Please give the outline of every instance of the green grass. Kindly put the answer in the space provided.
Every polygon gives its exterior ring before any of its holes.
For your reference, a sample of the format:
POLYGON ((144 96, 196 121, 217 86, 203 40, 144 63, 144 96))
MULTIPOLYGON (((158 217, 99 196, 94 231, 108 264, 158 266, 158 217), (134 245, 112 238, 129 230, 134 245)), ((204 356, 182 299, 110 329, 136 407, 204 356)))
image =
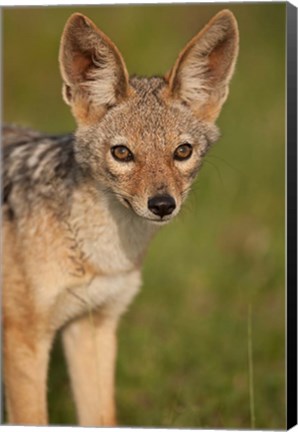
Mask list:
MULTIPOLYGON (((222 137, 210 152, 182 213, 173 223, 163 229, 152 243, 144 266, 144 284, 141 292, 122 321, 119 332, 119 355, 117 367, 117 402, 120 425, 141 426, 211 428, 251 428, 253 398, 255 428, 283 429, 285 425, 285 270, 284 192, 285 188, 285 91, 284 87, 285 37, 285 4, 254 4, 228 5, 239 21, 241 43, 239 59, 229 98, 219 119, 222 137), (247 311, 251 304, 251 309, 249 337, 247 311), (251 367, 253 367, 253 397, 251 391, 251 367), (253 348, 248 358, 249 343, 253 348)), ((131 72, 147 75, 166 72, 172 65, 180 49, 224 4, 201 5, 84 7, 75 8, 33 8, 5 10, 3 19, 4 35, 4 119, 52 132, 70 131, 76 126, 68 110, 61 100, 57 53, 60 36, 65 20, 76 9, 90 16, 118 45, 131 72)), ((75 423, 75 415, 61 349, 57 339, 53 354, 49 384, 51 423, 75 423)))

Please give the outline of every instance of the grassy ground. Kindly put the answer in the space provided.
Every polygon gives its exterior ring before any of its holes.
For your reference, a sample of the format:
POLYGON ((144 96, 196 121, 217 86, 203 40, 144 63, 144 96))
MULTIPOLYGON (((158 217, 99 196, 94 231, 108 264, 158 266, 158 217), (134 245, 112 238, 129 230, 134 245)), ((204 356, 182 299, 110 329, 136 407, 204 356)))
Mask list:
MULTIPOLYGON (((117 372, 117 400, 120 424, 135 426, 230 428, 248 428, 252 427, 249 391, 248 341, 248 308, 252 310, 251 339, 253 351, 255 422, 257 428, 284 428, 285 421, 285 344, 284 191, 285 130, 284 119, 285 4, 254 4, 228 5, 239 21, 241 41, 240 56, 229 99, 218 122, 223 136, 209 154, 182 214, 170 225, 164 228, 153 242, 145 263, 143 289, 122 322, 119 332, 120 345, 117 372)), ((3 15, 4 39, 4 120, 32 126, 48 132, 62 132, 74 129, 74 121, 60 98, 60 80, 57 63, 57 53, 60 34, 66 19, 73 11, 81 11, 94 20, 118 45, 131 72, 148 75, 167 72, 181 48, 212 15, 226 5, 199 5, 62 8, 41 8, 5 10, 3 15)), ((59 341, 54 348, 49 385, 51 423, 75 423, 75 416, 59 341)))

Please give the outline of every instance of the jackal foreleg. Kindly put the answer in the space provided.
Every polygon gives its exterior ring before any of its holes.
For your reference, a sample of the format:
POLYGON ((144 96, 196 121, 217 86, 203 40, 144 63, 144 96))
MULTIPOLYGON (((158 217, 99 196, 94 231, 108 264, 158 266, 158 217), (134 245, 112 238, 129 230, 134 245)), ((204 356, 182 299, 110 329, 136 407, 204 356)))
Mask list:
POLYGON ((5 390, 8 421, 11 424, 28 425, 48 425, 46 391, 46 386, 48 362, 49 353, 52 341, 52 337, 49 335, 40 336, 38 332, 28 328, 28 323, 19 321, 14 321, 10 322, 4 322, 4 372, 5 390))
POLYGON ((77 408, 79 424, 83 426, 112 426, 116 424, 116 417, 114 397, 114 373, 116 354, 116 336, 117 318, 104 318, 90 312, 91 313, 71 323, 64 329, 63 334, 64 347, 75 400, 77 408))

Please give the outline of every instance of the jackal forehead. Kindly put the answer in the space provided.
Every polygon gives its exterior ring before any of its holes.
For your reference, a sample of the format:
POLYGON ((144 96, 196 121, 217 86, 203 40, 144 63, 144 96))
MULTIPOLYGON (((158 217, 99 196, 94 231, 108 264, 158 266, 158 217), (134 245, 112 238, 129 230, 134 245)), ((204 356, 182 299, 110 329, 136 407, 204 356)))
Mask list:
POLYGON ((192 116, 188 109, 173 106, 166 101, 163 90, 166 85, 164 80, 160 78, 135 78, 131 80, 134 92, 133 95, 121 104, 111 109, 98 125, 98 129, 107 137, 115 143, 115 137, 121 136, 124 138, 123 143, 128 139, 134 141, 156 139, 170 139, 181 134, 196 135, 199 133, 204 132, 204 128, 196 118, 192 116))
POLYGON ((146 98, 146 96, 152 96, 152 95, 158 98, 160 92, 165 86, 166 88, 166 81, 163 77, 159 77, 155 76, 147 78, 148 77, 143 77, 133 76, 130 80, 129 82, 132 87, 142 99, 146 98))

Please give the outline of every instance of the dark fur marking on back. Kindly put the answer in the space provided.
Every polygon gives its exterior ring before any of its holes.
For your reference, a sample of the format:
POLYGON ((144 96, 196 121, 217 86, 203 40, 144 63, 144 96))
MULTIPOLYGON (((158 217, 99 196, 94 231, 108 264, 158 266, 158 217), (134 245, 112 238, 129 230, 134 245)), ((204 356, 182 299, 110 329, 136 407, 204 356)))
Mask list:
POLYGON ((33 206, 30 203, 33 197, 50 200, 54 203, 53 196, 58 196, 60 205, 66 201, 66 195, 69 197, 77 180, 76 174, 80 171, 75 157, 74 142, 74 138, 72 134, 64 135, 36 134, 30 138, 30 131, 8 126, 2 129, 8 131, 9 136, 4 137, 3 160, 3 184, 2 203, 6 205, 5 212, 5 216, 10 220, 14 219, 17 207, 27 206, 29 208, 33 206), (28 164, 28 161, 33 157, 36 150, 36 162, 28 164), (17 198, 10 199, 14 193, 14 189, 17 194, 17 198), (65 182, 62 188, 61 179, 65 182), (43 151, 40 146, 44 147, 43 151))

